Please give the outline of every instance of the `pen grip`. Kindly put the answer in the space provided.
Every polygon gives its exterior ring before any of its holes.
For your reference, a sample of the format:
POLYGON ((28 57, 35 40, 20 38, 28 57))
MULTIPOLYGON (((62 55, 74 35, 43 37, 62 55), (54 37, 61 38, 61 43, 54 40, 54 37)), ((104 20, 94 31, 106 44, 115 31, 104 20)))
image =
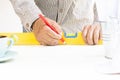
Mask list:
MULTIPOLYGON (((50 24, 45 18, 45 17, 40 14, 39 16, 49 28, 55 32, 55 33, 59 34, 59 33, 55 28, 55 27, 50 24)), ((63 38, 59 39, 63 42, 65 42, 63 38)))

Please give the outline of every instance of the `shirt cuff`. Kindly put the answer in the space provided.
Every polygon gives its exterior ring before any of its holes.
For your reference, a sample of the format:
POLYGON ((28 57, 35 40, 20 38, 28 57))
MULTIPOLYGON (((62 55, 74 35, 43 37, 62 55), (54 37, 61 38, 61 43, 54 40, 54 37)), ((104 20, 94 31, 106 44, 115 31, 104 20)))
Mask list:
POLYGON ((26 11, 22 19, 22 23, 25 28, 25 29, 27 32, 31 32, 32 30, 32 25, 34 22, 35 21, 39 18, 39 14, 42 14, 42 12, 40 11, 41 10, 35 7, 32 7, 32 9, 28 11, 26 11))

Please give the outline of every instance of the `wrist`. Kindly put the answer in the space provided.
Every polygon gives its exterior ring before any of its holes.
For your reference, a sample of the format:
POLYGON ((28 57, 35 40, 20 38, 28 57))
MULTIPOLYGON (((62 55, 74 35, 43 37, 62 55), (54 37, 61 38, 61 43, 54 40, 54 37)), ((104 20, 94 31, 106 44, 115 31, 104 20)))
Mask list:
POLYGON ((33 27, 34 27, 36 23, 39 18, 38 18, 32 23, 31 28, 33 31, 33 27))

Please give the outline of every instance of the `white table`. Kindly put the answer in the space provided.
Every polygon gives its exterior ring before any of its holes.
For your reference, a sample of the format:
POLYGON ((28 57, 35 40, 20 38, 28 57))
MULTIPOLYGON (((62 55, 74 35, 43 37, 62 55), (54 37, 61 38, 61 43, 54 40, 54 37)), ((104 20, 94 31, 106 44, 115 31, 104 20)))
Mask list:
POLYGON ((18 54, 16 58, 15 59, 5 63, 0 63, 0 80, 120 80, 120 75, 112 75, 102 74, 96 71, 96 65, 105 60, 106 60, 104 57, 104 51, 103 46, 13 46, 11 50, 18 52, 18 54))

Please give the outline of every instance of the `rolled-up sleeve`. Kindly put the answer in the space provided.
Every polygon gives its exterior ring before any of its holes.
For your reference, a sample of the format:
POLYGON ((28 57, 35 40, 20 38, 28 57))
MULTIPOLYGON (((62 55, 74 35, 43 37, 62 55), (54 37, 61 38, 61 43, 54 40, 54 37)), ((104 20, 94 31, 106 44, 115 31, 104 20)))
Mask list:
POLYGON ((32 31, 31 26, 34 21, 38 18, 39 18, 38 14, 42 14, 41 10, 38 8, 34 1, 35 0, 10 0, 12 4, 14 9, 15 9, 16 14, 20 17, 22 23, 26 30, 27 31, 29 32, 32 31))

